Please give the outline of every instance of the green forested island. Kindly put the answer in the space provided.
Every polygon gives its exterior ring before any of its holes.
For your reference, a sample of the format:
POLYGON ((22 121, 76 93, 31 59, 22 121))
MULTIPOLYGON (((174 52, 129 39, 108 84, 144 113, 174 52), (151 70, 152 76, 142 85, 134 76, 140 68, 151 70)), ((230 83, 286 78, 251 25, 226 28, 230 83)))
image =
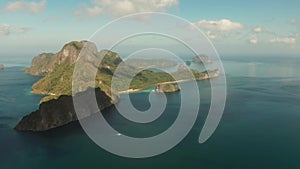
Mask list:
MULTIPOLYGON (((116 84, 113 93, 111 90, 111 82, 115 71, 120 64, 123 64, 121 77, 125 79, 128 78, 128 74, 135 71, 136 67, 125 63, 117 53, 109 50, 104 50, 98 51, 96 45, 90 42, 84 41, 74 41, 67 44, 56 54, 50 53, 43 53, 35 57, 32 61, 31 67, 24 69, 26 73, 36 76, 42 76, 42 78, 32 86, 32 93, 47 95, 41 100, 41 104, 38 110, 24 117, 16 127, 17 130, 24 131, 42 131, 61 126, 77 120, 72 103, 72 78, 76 60, 77 60, 80 52, 85 46, 88 46, 88 53, 82 57, 91 61, 90 63, 86 64, 84 68, 88 70, 95 67, 92 62, 95 58, 102 58, 102 62, 97 67, 97 74, 93 83, 82 81, 82 93, 88 92, 93 89, 96 89, 97 97, 99 101, 99 106, 103 109, 112 105, 118 101, 118 95, 122 93, 135 92, 153 86, 157 86, 158 92, 170 92, 179 90, 175 80, 170 74, 163 72, 157 72, 150 70, 142 70, 133 78, 128 90, 122 82, 116 84)), ((184 74, 184 66, 180 65, 177 70, 173 74, 180 78, 179 81, 200 80, 211 78, 209 74, 214 77, 218 76, 218 70, 200 72, 196 70, 191 70, 194 77, 188 80, 184 74)), ((154 65, 160 63, 164 66, 171 67, 176 65, 176 62, 164 60, 153 60, 147 64, 154 65)), ((136 59, 132 63, 143 63, 143 61, 136 59)), ((77 97, 75 93, 73 97, 77 97)), ((97 112, 89 112, 91 114, 97 112)), ((145 65, 137 64, 141 66, 145 65)))

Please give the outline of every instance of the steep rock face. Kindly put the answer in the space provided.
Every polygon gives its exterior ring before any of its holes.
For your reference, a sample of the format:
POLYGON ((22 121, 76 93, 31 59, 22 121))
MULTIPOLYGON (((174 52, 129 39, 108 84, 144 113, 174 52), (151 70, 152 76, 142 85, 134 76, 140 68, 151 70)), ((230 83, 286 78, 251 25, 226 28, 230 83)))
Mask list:
POLYGON ((4 65, 2 64, 0 64, 0 71, 4 69, 4 65))
MULTIPOLYGON (((39 109, 23 117, 21 121, 19 122, 15 128, 18 131, 45 131, 54 128, 62 126, 74 121, 78 120, 77 116, 74 109, 72 96, 61 95, 56 101, 56 99, 43 103, 39 107, 39 109)), ((87 117, 93 113, 97 113, 95 108, 89 105, 90 93, 95 91, 97 103, 101 111, 102 110, 112 105, 113 105, 114 101, 111 97, 107 96, 105 92, 98 88, 96 89, 89 88, 89 89, 83 92, 77 94, 73 97, 80 97, 81 100, 85 100, 86 104, 82 108, 85 113, 81 118, 87 117)))
POLYGON ((52 53, 43 53, 33 58, 31 67, 29 68, 25 68, 25 73, 31 74, 35 76, 43 76, 47 74, 49 72, 53 70, 53 64, 54 54, 52 53))
MULTIPOLYGON (((74 46, 66 45, 65 46, 62 51, 57 54, 54 59, 56 64, 53 70, 52 70, 41 79, 32 86, 32 93, 37 94, 44 94, 48 95, 40 101, 43 102, 53 99, 57 99, 61 95, 72 95, 72 81, 76 59, 81 51, 82 47, 78 47, 75 51, 74 46)), ((103 50, 98 53, 95 46, 91 43, 85 46, 86 48, 81 56, 85 60, 84 65, 76 65, 82 68, 82 73, 88 75, 98 71, 96 79, 93 81, 86 81, 86 79, 82 79, 82 83, 80 83, 83 91, 87 89, 87 87, 92 87, 96 88, 98 87, 105 91, 107 95, 111 96, 110 86, 109 86, 112 75, 117 66, 122 60, 117 53, 107 50, 103 50), (95 64, 95 60, 100 59, 98 58, 103 57, 102 61, 98 68, 95 64), (98 83, 101 81, 102 83, 98 83)))
MULTIPOLYGON (((79 55, 80 52, 84 45, 90 42, 84 41, 79 41, 81 42, 76 41, 72 41, 72 42, 66 44, 57 54, 49 53, 43 53, 33 58, 31 67, 25 69, 25 73, 31 74, 35 76, 45 76, 49 73, 53 72, 56 68, 58 66, 64 64, 74 64, 79 55)), ((96 47, 94 44, 92 49, 90 49, 96 52, 96 47)), ((93 46, 90 43, 89 46, 93 46)))
MULTIPOLYGON (((32 86, 32 93, 37 94, 41 94, 48 95, 40 101, 42 102, 47 101, 53 99, 57 99, 61 95, 72 95, 72 79, 74 67, 80 53, 84 48, 84 53, 80 56, 85 58, 88 64, 83 66, 87 69, 92 69, 94 70, 96 66, 92 64, 94 60, 99 57, 106 57, 102 60, 105 62, 101 65, 111 68, 115 67, 114 63, 118 63, 122 62, 122 61, 118 54, 108 50, 105 50, 98 52, 95 44, 91 42, 85 41, 72 41, 72 42, 65 44, 59 52, 55 54, 49 53, 45 53, 41 54, 33 59, 31 67, 25 69, 25 72, 37 76, 45 76, 37 82, 32 86)), ((107 87, 99 85, 94 87, 108 88, 107 87)), ((110 90, 106 93, 109 94, 110 90)))

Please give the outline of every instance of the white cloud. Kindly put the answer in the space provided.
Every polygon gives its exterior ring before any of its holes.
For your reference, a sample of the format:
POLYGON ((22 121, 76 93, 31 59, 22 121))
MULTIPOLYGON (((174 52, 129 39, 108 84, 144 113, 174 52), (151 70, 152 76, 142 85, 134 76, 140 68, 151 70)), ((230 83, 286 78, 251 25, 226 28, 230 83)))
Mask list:
POLYGON ((6 36, 11 34, 14 33, 25 33, 30 30, 30 28, 24 27, 18 27, 7 24, 4 24, 0 25, 0 36, 2 35, 6 35, 6 36))
POLYGON ((37 14, 39 13, 45 8, 46 4, 46 0, 42 0, 39 2, 27 2, 23 0, 20 0, 16 1, 7 3, 5 7, 0 11, 5 12, 16 12, 18 11, 25 12, 33 14, 37 14))
POLYGON ((258 38, 256 36, 252 36, 249 40, 249 43, 253 44, 257 44, 258 42, 258 38))
POLYGON ((169 8, 174 7, 178 5, 178 0, 151 0, 147 1, 137 0, 93 0, 91 1, 93 5, 91 8, 86 5, 85 5, 81 8, 74 11, 75 16, 76 15, 83 16, 89 16, 106 15, 112 17, 118 17, 138 12, 161 12, 165 11, 169 8))
POLYGON ((256 33, 261 33, 263 31, 261 27, 255 27, 251 30, 256 33))
POLYGON ((236 22, 232 22, 231 20, 226 19, 222 19, 220 20, 201 20, 197 22, 193 23, 193 25, 197 26, 197 27, 209 30, 216 31, 230 31, 242 29, 245 27, 240 23, 236 22))
POLYGON ((96 16, 100 14, 101 14, 102 10, 100 7, 96 6, 91 8, 86 7, 85 10, 86 10, 86 14, 89 16, 96 16))
POLYGON ((257 26, 252 28, 252 32, 257 34, 261 33, 273 35, 278 35, 274 32, 273 31, 273 30, 260 27, 261 26, 257 26))
POLYGON ((216 39, 217 38, 217 34, 214 33, 210 31, 207 31, 207 34, 208 38, 212 39, 216 39))
POLYGON ((195 26, 201 29, 207 30, 206 35, 207 33, 208 38, 212 39, 216 39, 223 36, 228 37, 228 36, 233 34, 232 31, 235 31, 240 30, 244 28, 243 24, 226 19, 223 19, 219 20, 201 20, 197 22, 192 23, 190 26, 191 30, 195 28, 195 26))
POLYGON ((10 29, 11 29, 10 25, 6 24, 2 24, 1 26, 0 24, 0 35, 9 35, 10 33, 10 29))
POLYGON ((295 45, 296 43, 296 38, 290 37, 286 37, 282 38, 273 38, 268 41, 271 43, 281 43, 291 45, 295 45))

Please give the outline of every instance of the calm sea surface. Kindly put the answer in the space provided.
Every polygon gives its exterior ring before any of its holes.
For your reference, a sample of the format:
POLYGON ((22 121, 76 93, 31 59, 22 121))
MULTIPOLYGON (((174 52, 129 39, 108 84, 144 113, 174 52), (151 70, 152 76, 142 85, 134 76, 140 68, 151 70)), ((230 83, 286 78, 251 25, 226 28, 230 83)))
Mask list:
MULTIPOLYGON (((250 57, 226 57, 223 62, 227 75, 227 82, 228 92, 225 112, 217 130, 209 140, 203 144, 199 144, 197 141, 208 111, 210 104, 209 88, 210 84, 209 80, 198 82, 201 93, 201 105, 197 121, 191 131, 185 139, 173 149, 161 155, 152 158, 140 159, 131 159, 119 157, 111 154, 102 149, 92 142, 77 123, 42 133, 20 133, 13 130, 13 128, 22 116, 38 108, 39 100, 43 97, 30 94, 31 86, 40 78, 27 75, 22 72, 23 67, 16 67, 12 65, 0 73, 0 169, 26 168, 31 169, 50 168, 79 168, 152 169, 260 169, 264 168, 281 169, 287 169, 300 168, 300 59, 287 57, 283 58, 271 57, 260 58, 250 57)), ((175 121, 180 105, 180 93, 167 94, 168 104, 166 111, 158 120, 146 125, 133 124, 123 118, 114 108, 110 108, 105 115, 110 124, 121 132, 131 136, 146 137, 155 135, 165 130, 175 121)), ((132 102, 139 110, 146 110, 149 106, 148 97, 149 91, 131 95, 132 102)))

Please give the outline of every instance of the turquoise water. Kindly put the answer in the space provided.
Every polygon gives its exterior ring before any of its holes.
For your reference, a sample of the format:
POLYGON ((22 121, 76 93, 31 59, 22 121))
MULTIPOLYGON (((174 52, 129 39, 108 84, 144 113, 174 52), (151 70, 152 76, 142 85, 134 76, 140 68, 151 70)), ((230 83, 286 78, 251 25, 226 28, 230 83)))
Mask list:
MULTIPOLYGON (((23 73, 21 67, 10 67, 0 73, 0 169, 23 168, 103 168, 163 169, 167 168, 180 169, 184 168, 193 169, 250 169, 273 168, 283 169, 300 168, 300 134, 300 74, 300 60, 296 58, 277 58, 273 57, 259 58, 250 57, 244 58, 227 57, 223 62, 227 75, 228 91, 226 107, 221 123, 212 137, 202 145, 197 142, 209 105, 210 96, 209 91, 209 80, 198 82, 201 90, 201 105, 199 115, 196 123, 189 134, 181 143, 171 150, 161 155, 152 158, 142 159, 131 159, 119 157, 106 152, 91 141, 82 130, 78 122, 73 124, 43 133, 20 133, 13 130, 14 125, 19 121, 22 116, 36 109, 41 96, 30 95, 30 86, 39 79, 23 73)), ((147 137, 160 133, 169 127, 177 117, 180 99, 180 92, 167 94, 168 104, 166 112, 157 120, 147 125, 132 124, 117 113, 114 108, 110 108, 105 115, 110 124, 121 132, 132 136, 147 137)), ((138 109, 143 110, 149 108, 148 97, 148 91, 130 95, 133 103, 138 109)))

